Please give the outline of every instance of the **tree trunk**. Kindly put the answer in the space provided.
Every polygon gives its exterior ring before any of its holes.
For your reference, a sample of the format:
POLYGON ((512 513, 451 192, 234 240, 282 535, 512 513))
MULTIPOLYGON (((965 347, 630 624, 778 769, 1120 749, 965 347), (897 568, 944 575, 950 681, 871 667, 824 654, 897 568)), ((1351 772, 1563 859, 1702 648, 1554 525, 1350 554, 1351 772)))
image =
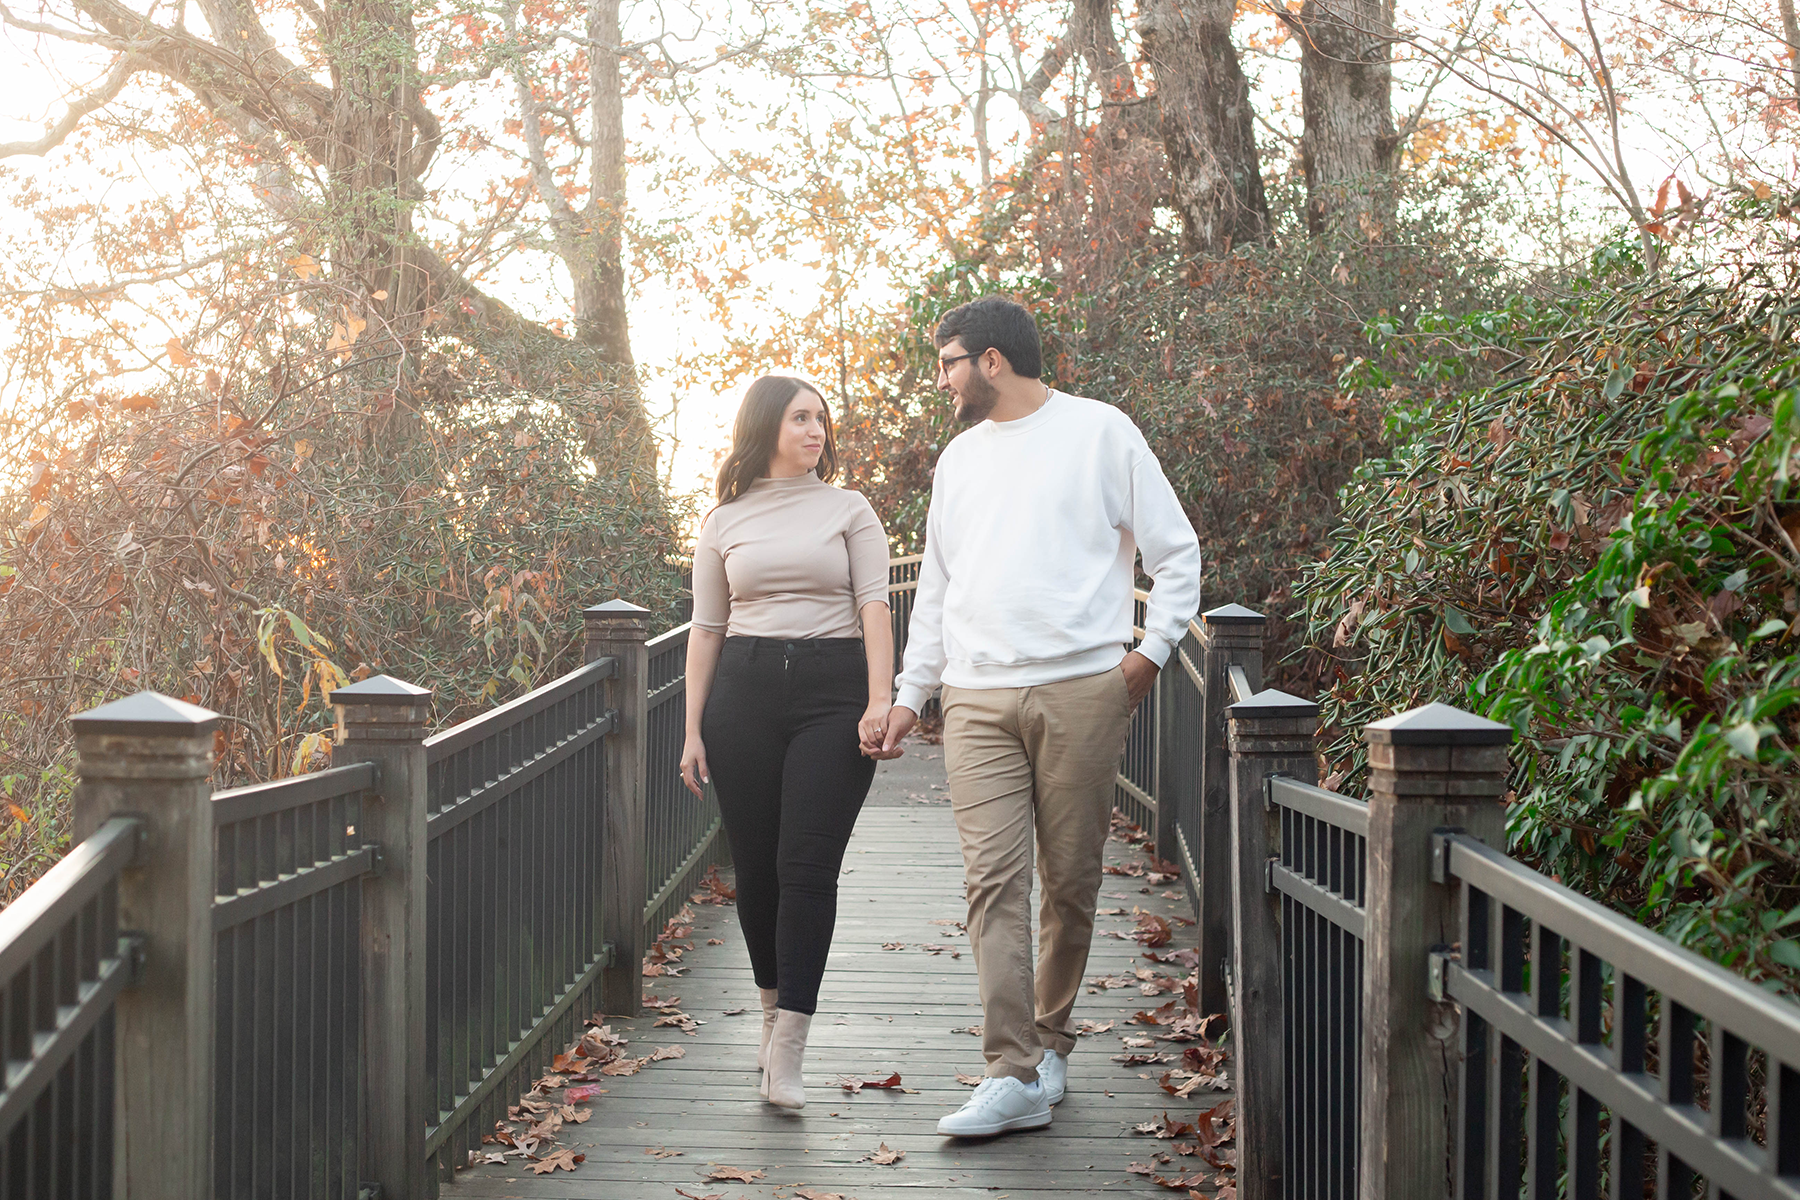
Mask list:
POLYGON ((1307 190, 1307 222, 1314 235, 1348 225, 1375 239, 1393 212, 1392 175, 1396 136, 1391 107, 1391 62, 1392 0, 1307 0, 1293 19, 1301 44, 1303 127, 1301 154, 1307 190))
POLYGON ((1175 205, 1182 218, 1186 253, 1192 257, 1221 255, 1237 244, 1259 240, 1267 233, 1268 215, 1248 89, 1230 34, 1235 7, 1231 0, 1148 0, 1138 29, 1154 76, 1163 140, 1171 171, 1175 205))
POLYGON ((622 231, 625 208, 625 145, 619 51, 621 40, 619 17, 620 0, 589 0, 588 31, 590 74, 590 193, 586 211, 581 261, 569 264, 575 283, 575 315, 578 340, 600 348, 608 360, 620 370, 622 379, 633 371, 622 257, 622 231))

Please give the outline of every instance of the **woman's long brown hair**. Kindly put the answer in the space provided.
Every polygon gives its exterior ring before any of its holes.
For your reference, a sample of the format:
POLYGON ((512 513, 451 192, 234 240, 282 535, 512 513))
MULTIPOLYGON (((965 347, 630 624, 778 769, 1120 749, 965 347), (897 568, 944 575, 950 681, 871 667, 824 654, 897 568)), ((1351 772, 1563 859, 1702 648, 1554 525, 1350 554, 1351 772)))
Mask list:
MULTIPOLYGON (((765 375, 750 384, 735 419, 730 449, 717 475, 716 492, 721 505, 741 497, 756 480, 766 475, 777 445, 782 418, 794 397, 804 391, 823 396, 811 383, 796 377, 765 375)), ((814 471, 823 482, 835 477, 838 465, 830 410, 826 405, 824 450, 814 471)))

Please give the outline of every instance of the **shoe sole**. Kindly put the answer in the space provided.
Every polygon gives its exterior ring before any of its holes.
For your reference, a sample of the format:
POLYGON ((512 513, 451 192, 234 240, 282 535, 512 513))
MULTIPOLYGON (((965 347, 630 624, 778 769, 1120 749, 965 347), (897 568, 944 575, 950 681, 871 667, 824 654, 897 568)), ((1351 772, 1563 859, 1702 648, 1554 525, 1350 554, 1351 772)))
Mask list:
POLYGON ((940 1136, 969 1138, 976 1137, 991 1137, 1004 1133, 1045 1127, 1051 1124, 1052 1114, 1047 1111, 1040 1114, 1029 1114, 992 1125, 971 1130, 947 1131, 940 1127, 938 1131, 940 1136))

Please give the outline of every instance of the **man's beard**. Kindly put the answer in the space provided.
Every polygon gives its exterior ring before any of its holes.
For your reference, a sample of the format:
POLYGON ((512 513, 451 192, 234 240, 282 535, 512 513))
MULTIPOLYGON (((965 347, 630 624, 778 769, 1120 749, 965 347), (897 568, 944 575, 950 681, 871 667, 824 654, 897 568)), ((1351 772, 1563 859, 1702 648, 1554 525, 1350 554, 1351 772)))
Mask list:
POLYGON ((998 389, 984 377, 971 369, 967 383, 960 390, 960 401, 955 414, 959 424, 972 425, 987 419, 997 404, 999 397, 998 389))

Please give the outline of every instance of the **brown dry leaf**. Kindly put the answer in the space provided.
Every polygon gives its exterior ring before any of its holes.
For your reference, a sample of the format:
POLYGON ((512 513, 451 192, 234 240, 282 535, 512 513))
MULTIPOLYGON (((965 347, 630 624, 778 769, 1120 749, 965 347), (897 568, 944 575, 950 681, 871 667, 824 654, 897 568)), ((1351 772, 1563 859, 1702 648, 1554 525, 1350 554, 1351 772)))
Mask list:
POLYGON ((748 1170, 726 1166, 715 1166, 710 1173, 703 1178, 710 1181, 731 1181, 749 1183, 764 1177, 765 1173, 762 1169, 748 1170))
POLYGON ((1100 1022, 1084 1019, 1078 1023, 1077 1036, 1089 1036, 1108 1032, 1114 1028, 1115 1022, 1111 1021, 1100 1022))
POLYGON ((956 1082, 965 1086, 974 1087, 983 1082, 984 1076, 978 1075, 972 1075, 960 1072, 955 1073, 956 1082))
POLYGON ((1149 1049, 1155 1046, 1155 1038, 1140 1036, 1123 1036, 1121 1040, 1124 1047, 1128 1049, 1149 1049))
POLYGON ((967 1033, 978 1037, 983 1036, 984 1028, 983 1024, 975 1024, 965 1027, 954 1027, 949 1031, 953 1033, 967 1033))
POLYGON ((891 1165, 903 1159, 906 1151, 890 1149, 883 1141, 878 1149, 863 1157, 862 1161, 867 1161, 877 1165, 891 1165))
POLYGON ((882 944, 881 949, 886 950, 903 950, 906 944, 899 942, 889 942, 882 944))
POLYGON ((1154 1181, 1161 1186, 1173 1190, 1187 1190, 1207 1185, 1213 1181, 1213 1176, 1197 1173, 1186 1177, 1170 1177, 1154 1176, 1154 1181))
POLYGON ((554 1153, 538 1162, 529 1164, 529 1168, 532 1172, 540 1174, 549 1174, 560 1168, 572 1172, 576 1166, 585 1161, 585 1156, 565 1148, 554 1153))
POLYGON ((670 1157, 681 1156, 684 1152, 677 1150, 672 1150, 666 1147, 645 1148, 644 1154, 652 1156, 658 1159, 665 1159, 670 1157))
POLYGON ((1177 1120, 1172 1121, 1165 1110, 1157 1119, 1135 1125, 1133 1129, 1135 1133, 1151 1135, 1163 1139, 1179 1138, 1191 1135, 1196 1131, 1194 1125, 1177 1120))
POLYGON ((686 1052, 685 1048, 678 1046, 672 1046, 656 1049, 648 1058, 649 1063, 673 1059, 679 1059, 685 1057, 686 1052))
POLYGON ((1153 1176, 1155 1173, 1155 1168, 1149 1164, 1133 1162, 1127 1168, 1127 1173, 1146 1176, 1153 1176))
POLYGON ((601 1070, 602 1074, 610 1076, 629 1076, 637 1074, 650 1059, 642 1058, 623 1057, 605 1065, 601 1070))
POLYGON ((1159 1052, 1149 1053, 1131 1053, 1111 1056, 1111 1061, 1117 1062, 1127 1066, 1146 1065, 1159 1065, 1169 1063, 1169 1055, 1159 1052))
POLYGON ((697 1194, 678 1187, 675 1190, 678 1196, 683 1197, 687 1200, 725 1200, 725 1193, 697 1194))
POLYGON ((189 353, 178 338, 170 338, 166 343, 165 347, 171 363, 178 367, 192 366, 195 361, 193 355, 189 353))
MULTIPOLYGON (((653 995, 643 997, 642 1001, 643 1007, 662 1010, 675 1008, 682 999, 678 996, 672 996, 666 999, 661 999, 653 995)), ((610 1026, 605 1028, 610 1030, 610 1026)))
POLYGON ((827 1192, 802 1187, 795 1190, 792 1194, 797 1200, 849 1200, 844 1194, 835 1192, 827 1192))
POLYGON ((722 939, 714 938, 708 938, 706 944, 710 946, 715 945, 723 945, 724 943, 722 939))
POLYGON ((1176 1018, 1176 1002, 1172 1000, 1153 1010, 1139 1010, 1131 1019, 1131 1023, 1135 1023, 1155 1026, 1173 1024, 1176 1018))
POLYGON ((591 1109, 577 1109, 571 1105, 565 1105, 560 1111, 563 1120, 568 1123, 581 1124, 589 1120, 592 1115, 591 1109))

